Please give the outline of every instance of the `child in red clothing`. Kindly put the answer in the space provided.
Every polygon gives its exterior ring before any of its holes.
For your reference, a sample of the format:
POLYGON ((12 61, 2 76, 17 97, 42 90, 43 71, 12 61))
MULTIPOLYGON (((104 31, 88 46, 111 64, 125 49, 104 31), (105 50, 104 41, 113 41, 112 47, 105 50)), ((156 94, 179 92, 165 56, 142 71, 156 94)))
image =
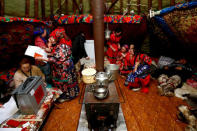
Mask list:
POLYGON ((123 45, 125 46, 122 46, 120 51, 118 53, 116 64, 119 65, 120 69, 119 67, 120 71, 122 71, 124 66, 124 61, 127 53, 128 47, 128 45, 123 45))

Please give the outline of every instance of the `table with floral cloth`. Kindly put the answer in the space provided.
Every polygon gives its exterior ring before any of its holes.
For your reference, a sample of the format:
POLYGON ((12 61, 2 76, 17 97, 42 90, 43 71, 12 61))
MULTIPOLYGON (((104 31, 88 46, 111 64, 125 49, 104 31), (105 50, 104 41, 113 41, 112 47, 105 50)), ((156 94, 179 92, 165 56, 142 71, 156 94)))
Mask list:
POLYGON ((39 129, 50 110, 55 99, 59 97, 59 96, 62 92, 58 89, 54 88, 47 88, 47 95, 45 99, 45 100, 41 106, 41 107, 38 112, 37 115, 23 115, 18 112, 13 116, 14 118, 15 119, 11 118, 3 122, 0 126, 0 128, 22 128, 22 131, 34 131, 39 129), (42 120, 40 121, 35 121, 37 120, 42 120), (30 119, 29 121, 27 120, 30 119), (20 121, 17 121, 18 120, 20 121))

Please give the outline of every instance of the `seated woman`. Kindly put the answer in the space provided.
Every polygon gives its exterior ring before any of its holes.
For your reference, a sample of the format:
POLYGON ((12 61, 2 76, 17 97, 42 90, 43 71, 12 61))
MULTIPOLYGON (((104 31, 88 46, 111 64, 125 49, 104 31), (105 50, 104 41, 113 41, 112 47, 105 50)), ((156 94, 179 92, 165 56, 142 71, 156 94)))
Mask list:
POLYGON ((132 69, 129 71, 131 72, 128 76, 125 82, 125 85, 128 85, 131 90, 137 91, 141 89, 142 92, 147 93, 148 93, 148 87, 150 80, 150 74, 148 74, 148 70, 150 65, 151 65, 152 61, 147 55, 143 54, 138 54, 134 53, 134 49, 132 48, 131 47, 129 53, 127 54, 125 62, 126 62, 126 66, 128 65, 132 66, 132 69))
POLYGON ((42 80, 45 80, 45 77, 41 70, 36 66, 32 65, 31 64, 30 60, 27 58, 23 58, 19 64, 19 68, 16 72, 14 76, 14 78, 15 88, 16 88, 22 84, 24 82, 25 82, 28 77, 33 76, 40 76, 44 79, 42 80))
POLYGON ((125 58, 127 53, 128 47, 128 45, 124 45, 120 48, 122 49, 118 52, 116 64, 120 66, 120 72, 122 72, 124 65, 125 58))

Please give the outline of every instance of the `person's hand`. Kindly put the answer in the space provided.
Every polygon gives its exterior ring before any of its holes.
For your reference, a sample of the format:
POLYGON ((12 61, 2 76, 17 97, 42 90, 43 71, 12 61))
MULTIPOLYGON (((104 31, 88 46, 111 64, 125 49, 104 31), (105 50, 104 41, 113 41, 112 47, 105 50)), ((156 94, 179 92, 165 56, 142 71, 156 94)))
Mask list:
POLYGON ((51 52, 51 49, 49 48, 45 48, 46 53, 47 52, 51 52))
POLYGON ((112 46, 111 44, 110 47, 115 53, 115 50, 112 46))
POLYGON ((182 70, 182 67, 179 66, 174 69, 178 70, 182 70))
POLYGON ((3 104, 0 103, 0 108, 3 108, 3 104))
POLYGON ((45 82, 43 83, 44 87, 47 87, 47 83, 45 82))
POLYGON ((120 49, 121 48, 119 42, 118 45, 118 49, 120 49))
POLYGON ((170 68, 168 66, 164 66, 164 69, 167 70, 170 68))
POLYGON ((42 57, 35 57, 35 60, 42 61, 47 61, 49 60, 42 57))
POLYGON ((84 59, 89 60, 90 60, 90 57, 87 57, 84 59))

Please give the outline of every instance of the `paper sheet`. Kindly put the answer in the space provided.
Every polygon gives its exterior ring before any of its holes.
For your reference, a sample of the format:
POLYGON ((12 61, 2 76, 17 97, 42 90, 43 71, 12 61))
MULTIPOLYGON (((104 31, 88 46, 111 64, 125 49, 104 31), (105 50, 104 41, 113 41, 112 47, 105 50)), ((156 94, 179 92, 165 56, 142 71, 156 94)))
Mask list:
POLYGON ((37 46, 34 46, 28 45, 28 47, 25 52, 25 55, 33 57, 40 57, 47 58, 47 53, 41 48, 37 46))
POLYGON ((13 97, 11 97, 9 101, 3 105, 4 106, 0 108, 0 124, 7 119, 14 115, 18 110, 16 103, 13 97))
POLYGON ((22 128, 0 128, 0 131, 22 131, 22 128))

